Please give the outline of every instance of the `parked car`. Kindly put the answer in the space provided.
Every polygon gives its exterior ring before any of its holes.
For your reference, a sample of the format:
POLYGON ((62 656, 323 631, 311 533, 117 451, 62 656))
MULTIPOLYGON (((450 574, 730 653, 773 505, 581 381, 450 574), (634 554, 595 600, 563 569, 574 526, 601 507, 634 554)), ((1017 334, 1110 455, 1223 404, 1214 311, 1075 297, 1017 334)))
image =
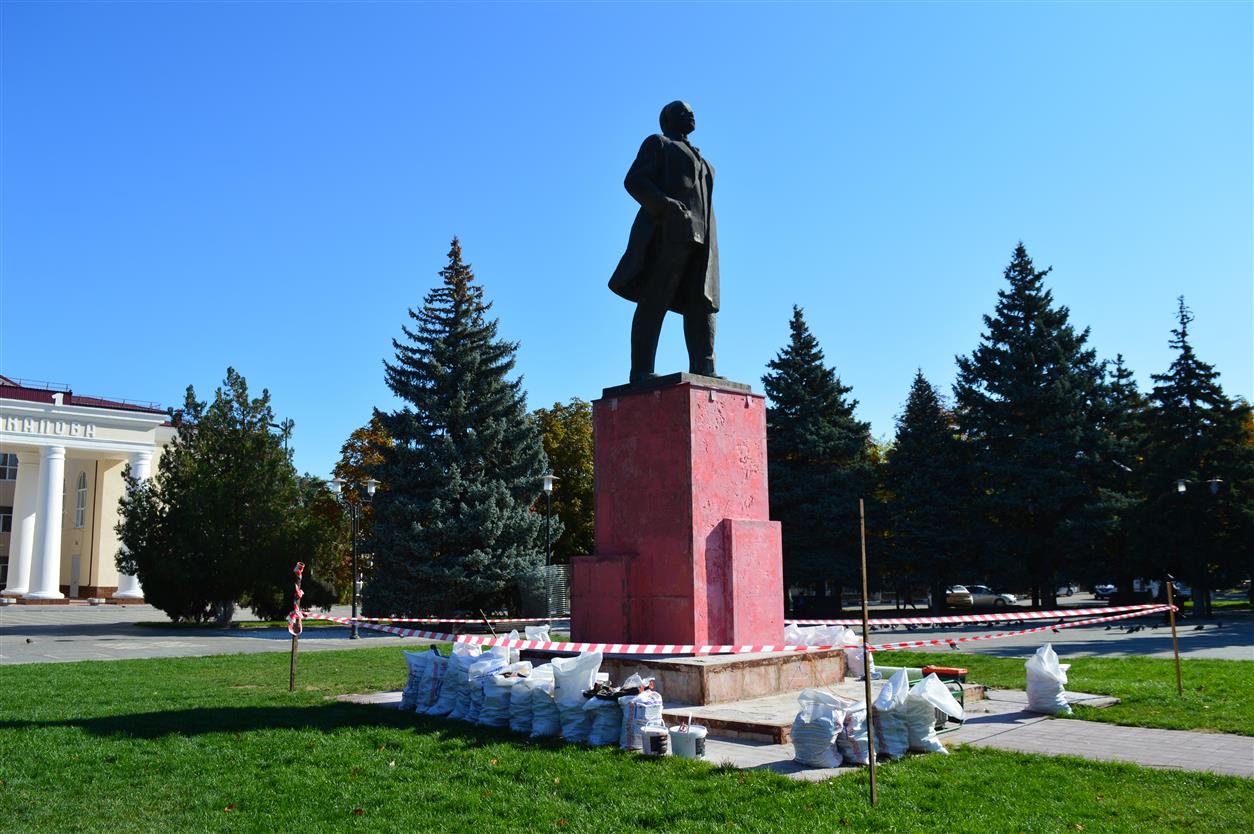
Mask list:
POLYGON ((1056 593, 1057 596, 1064 597, 1072 596, 1078 589, 1073 583, 1068 582, 1062 585, 1058 586, 1056 593))
POLYGON ((1118 590, 1114 584, 1096 584, 1093 589, 1094 598, 1108 600, 1112 598, 1118 590))
MULTIPOLYGON (((1150 580, 1136 579, 1133 583, 1133 590, 1137 592, 1147 592, 1153 601, 1166 601, 1166 594, 1161 581, 1154 579, 1150 580)), ((1177 580, 1172 582, 1173 599, 1177 601, 1190 601, 1192 596, 1191 588, 1177 580)))
POLYGON ((986 607, 1003 607, 1015 605, 1017 601, 1016 595, 1005 593, 997 593, 987 586, 979 585, 965 585, 971 596, 973 606, 986 607))
POLYGON ((956 585, 947 587, 946 596, 946 601, 949 606, 956 607, 973 607, 973 600, 972 595, 968 589, 962 585, 956 585))

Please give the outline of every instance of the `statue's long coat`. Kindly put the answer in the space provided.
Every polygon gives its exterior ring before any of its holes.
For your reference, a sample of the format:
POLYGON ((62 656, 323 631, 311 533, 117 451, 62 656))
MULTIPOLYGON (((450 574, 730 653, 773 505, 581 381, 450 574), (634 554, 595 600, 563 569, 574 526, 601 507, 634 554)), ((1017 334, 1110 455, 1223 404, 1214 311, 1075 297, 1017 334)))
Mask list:
POLYGON ((718 250, 712 201, 713 167, 698 158, 687 145, 661 134, 654 134, 645 139, 624 181, 625 189, 642 205, 632 225, 627 248, 609 282, 610 290, 629 300, 638 302, 651 274, 658 249, 670 239, 691 239, 688 222, 666 213, 668 196, 689 206, 690 212, 700 211, 704 217, 705 239, 700 256, 691 260, 687 279, 701 282, 706 310, 687 310, 684 305, 693 295, 682 291, 676 292, 669 309, 679 313, 718 312, 720 303, 718 250), (699 169, 705 175, 698 179, 699 169))

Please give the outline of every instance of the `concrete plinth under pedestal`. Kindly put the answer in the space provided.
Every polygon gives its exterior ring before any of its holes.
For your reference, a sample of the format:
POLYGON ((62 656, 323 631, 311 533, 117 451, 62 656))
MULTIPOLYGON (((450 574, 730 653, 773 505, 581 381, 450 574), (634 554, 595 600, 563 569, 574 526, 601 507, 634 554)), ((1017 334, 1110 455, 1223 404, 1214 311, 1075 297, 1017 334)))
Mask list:
MULTIPOLYGON (((831 651, 693 656, 685 657, 665 656, 605 655, 599 671, 608 673, 612 682, 618 685, 632 674, 653 678, 666 703, 701 705, 727 703, 797 691, 810 687, 831 687, 844 679, 845 665, 843 651, 831 651)), ((571 653, 523 651, 522 658, 540 663, 571 653)))

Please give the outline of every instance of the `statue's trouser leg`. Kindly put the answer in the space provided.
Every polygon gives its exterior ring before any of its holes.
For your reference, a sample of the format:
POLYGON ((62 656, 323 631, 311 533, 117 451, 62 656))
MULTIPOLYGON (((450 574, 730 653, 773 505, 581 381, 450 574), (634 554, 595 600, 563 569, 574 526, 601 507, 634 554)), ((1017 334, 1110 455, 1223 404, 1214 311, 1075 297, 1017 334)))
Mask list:
POLYGON ((637 381, 653 373, 657 346, 664 317, 685 273, 688 261, 698 249, 698 244, 686 243, 668 244, 661 247, 633 318, 631 336, 631 381, 637 381))
POLYGON ((715 376, 715 357, 714 348, 715 326, 715 313, 690 312, 683 316, 685 339, 689 357, 690 373, 715 376))

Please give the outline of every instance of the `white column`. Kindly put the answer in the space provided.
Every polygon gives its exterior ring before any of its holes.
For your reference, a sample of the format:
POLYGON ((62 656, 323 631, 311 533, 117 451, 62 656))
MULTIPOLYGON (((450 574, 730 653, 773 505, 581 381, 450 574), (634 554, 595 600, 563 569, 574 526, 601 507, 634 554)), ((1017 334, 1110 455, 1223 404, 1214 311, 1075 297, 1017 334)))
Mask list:
POLYGON ((27 599, 61 599, 65 597, 59 590, 61 554, 61 543, 65 453, 65 446, 48 446, 43 448, 37 499, 34 551, 34 557, 32 561, 30 591, 23 596, 27 599))
MULTIPOLYGON (((128 574, 119 574, 118 587, 112 598, 119 599, 143 599, 143 593, 137 576, 128 574)), ((132 477, 141 482, 147 480, 151 475, 152 451, 145 450, 132 453, 130 463, 132 477)))
POLYGON ((3 595, 21 596, 28 593, 35 536, 36 510, 40 471, 38 453, 29 451, 17 452, 18 466, 13 512, 8 580, 3 595))

